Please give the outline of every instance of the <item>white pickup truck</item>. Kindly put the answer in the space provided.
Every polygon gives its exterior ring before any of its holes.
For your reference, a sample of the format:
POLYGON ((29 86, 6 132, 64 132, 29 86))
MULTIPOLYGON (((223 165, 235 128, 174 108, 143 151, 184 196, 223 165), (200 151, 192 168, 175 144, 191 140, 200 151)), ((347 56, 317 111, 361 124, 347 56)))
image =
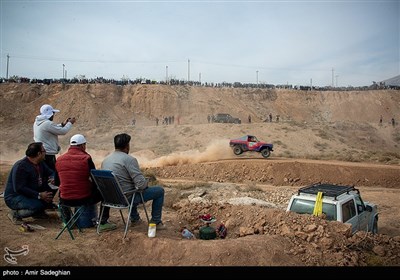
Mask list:
POLYGON ((301 214, 315 214, 315 208, 319 197, 322 203, 322 215, 328 220, 333 220, 351 224, 353 234, 358 231, 364 231, 371 232, 375 234, 378 233, 378 214, 376 205, 368 202, 363 202, 359 190, 352 186, 345 186, 329 184, 314 184, 299 189, 297 194, 293 195, 290 200, 288 205, 287 210, 301 214), (318 196, 319 191, 321 194, 318 196))

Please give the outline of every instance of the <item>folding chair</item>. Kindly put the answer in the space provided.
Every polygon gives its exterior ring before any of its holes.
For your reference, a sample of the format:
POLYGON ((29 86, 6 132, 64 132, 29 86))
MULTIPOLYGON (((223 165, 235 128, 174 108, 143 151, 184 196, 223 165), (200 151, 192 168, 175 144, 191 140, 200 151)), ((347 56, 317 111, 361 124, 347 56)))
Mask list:
MULTIPOLYGON (((147 221, 149 224, 149 219, 144 200, 143 195, 141 190, 137 189, 124 193, 117 179, 114 174, 111 170, 98 170, 92 169, 91 174, 94 181, 103 198, 101 205, 101 212, 100 216, 99 221, 101 221, 104 211, 104 207, 108 207, 112 208, 119 209, 121 217, 125 225, 124 239, 126 236, 129 225, 133 202, 137 193, 140 195, 144 210, 146 215, 147 221), (122 209, 129 209, 127 221, 126 222, 122 213, 122 209), (132 195, 131 202, 126 197, 130 195, 132 195)), ((97 232, 99 235, 100 222, 97 228, 97 232)))
POLYGON ((55 239, 57 240, 62 234, 66 229, 69 233, 72 240, 74 240, 75 239, 71 229, 76 225, 79 230, 79 232, 83 232, 82 231, 77 222, 79 218, 83 213, 85 208, 85 205, 77 206, 71 206, 64 204, 59 203, 58 208, 61 218, 64 224, 63 228, 62 229, 58 234, 55 239), (73 214, 72 209, 74 207, 75 207, 75 211, 73 214), (66 214, 65 211, 69 211, 66 214), (68 216, 70 217, 68 220, 68 216))

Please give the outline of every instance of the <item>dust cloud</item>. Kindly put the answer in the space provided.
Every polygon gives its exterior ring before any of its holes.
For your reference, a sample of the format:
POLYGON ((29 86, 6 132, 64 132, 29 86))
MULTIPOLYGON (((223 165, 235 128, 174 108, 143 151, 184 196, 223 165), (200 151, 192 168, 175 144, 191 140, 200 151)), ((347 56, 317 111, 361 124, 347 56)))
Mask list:
POLYGON ((109 154, 115 150, 108 151, 100 150, 87 149, 86 152, 90 154, 95 165, 97 169, 99 169, 101 168, 101 164, 105 157, 109 154))
MULTIPOLYGON (((154 154, 148 150, 144 151, 139 151, 131 154, 138 160, 141 167, 146 168, 155 167, 174 166, 184 164, 190 164, 215 161, 226 159, 232 159, 234 156, 232 150, 229 146, 229 139, 215 139, 206 147, 205 151, 193 150, 172 153, 168 155, 157 158, 154 158, 154 154)), ((113 151, 109 151, 89 149, 86 151, 91 155, 97 169, 100 169, 102 162, 107 155, 113 151)), ((20 151, 18 153, 6 154, 2 153, 1 158, 2 164, 12 165, 18 160, 24 157, 24 152, 20 151)))
POLYGON ((197 150, 193 150, 176 153, 174 153, 154 159, 150 160, 144 157, 137 157, 141 167, 147 168, 154 167, 174 166, 184 164, 191 164, 204 162, 208 162, 225 159, 229 159, 233 157, 232 149, 229 146, 229 140, 225 139, 218 139, 213 141, 206 147, 205 151, 201 152, 197 150))
POLYGON ((17 161, 25 157, 25 153, 26 147, 23 149, 21 149, 17 151, 11 151, 1 152, 0 155, 0 164, 11 165, 12 165, 17 161))

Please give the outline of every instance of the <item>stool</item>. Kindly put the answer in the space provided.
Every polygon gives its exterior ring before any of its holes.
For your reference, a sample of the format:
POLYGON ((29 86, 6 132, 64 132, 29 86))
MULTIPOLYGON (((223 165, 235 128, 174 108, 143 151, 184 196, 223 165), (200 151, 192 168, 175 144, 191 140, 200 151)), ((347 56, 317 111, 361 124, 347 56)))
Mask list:
POLYGON ((87 205, 75 206, 71 206, 64 204, 59 204, 58 207, 59 212, 64 225, 62 229, 58 234, 55 239, 57 240, 62 234, 66 229, 69 233, 72 240, 74 240, 75 239, 71 229, 76 225, 79 230, 79 232, 83 232, 82 231, 77 222, 79 218, 83 213, 86 206, 87 205), (75 212, 72 211, 72 208, 75 208, 75 212), (64 212, 67 211, 67 213, 64 212))

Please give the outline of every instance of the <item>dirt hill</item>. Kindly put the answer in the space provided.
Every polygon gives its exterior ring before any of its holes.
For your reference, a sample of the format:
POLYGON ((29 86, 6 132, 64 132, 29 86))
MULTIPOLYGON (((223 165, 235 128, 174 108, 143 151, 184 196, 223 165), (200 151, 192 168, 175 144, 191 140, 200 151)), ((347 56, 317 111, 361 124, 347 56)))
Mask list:
POLYGON ((122 240, 122 221, 115 210, 111 219, 118 224, 119 229, 99 236, 91 229, 86 230, 72 243, 66 234, 60 240, 54 241, 60 222, 55 212, 50 221, 30 221, 45 226, 47 230, 23 233, 6 219, 7 208, 3 201, 0 205, 0 220, 4 226, 0 246, 18 249, 24 244, 29 244, 31 254, 19 257, 19 265, 117 265, 126 266, 149 265, 176 266, 182 265, 197 266, 221 265, 236 266, 331 266, 400 265, 400 206, 397 201, 400 193, 400 126, 392 127, 390 118, 400 119, 400 92, 395 90, 351 92, 308 92, 289 90, 240 89, 150 85, 115 86, 98 84, 80 85, 60 85, 0 84, 1 124, 0 149, 3 185, 11 164, 24 155, 27 144, 33 141, 32 125, 41 105, 47 103, 60 110, 54 120, 60 122, 73 115, 78 119, 71 132, 59 138, 63 153, 67 150, 69 137, 76 133, 83 133, 88 141, 88 150, 98 167, 106 154, 113 150, 113 136, 124 131, 132 135, 131 153, 138 158, 145 173, 154 176, 167 190, 163 217, 169 229, 157 233, 157 239, 148 239, 146 227, 131 229, 126 240, 122 240), (354 236, 348 236, 348 226, 309 216, 302 216, 284 211, 290 197, 299 187, 315 182, 356 185, 362 192, 364 199, 377 204, 380 214, 378 236, 361 232, 354 236), (197 234, 201 224, 197 216, 210 212, 228 227, 228 237, 224 240, 184 240, 179 231, 184 225, 197 234), (262 140, 275 144, 271 158, 264 159, 258 154, 243 154, 238 157, 233 154, 227 140, 251 133, 262 140), (242 119, 242 125, 207 123, 207 115, 226 112, 242 119), (162 125, 161 118, 174 116, 174 124, 162 125), (273 122, 263 122, 269 113, 273 114, 273 122), (249 114, 252 118, 251 124, 247 121, 249 114), (160 123, 156 125, 155 118, 160 118, 160 123), (275 115, 281 115, 278 123, 275 115), (381 114, 384 122, 379 124, 381 114), (131 125, 134 117, 137 124, 131 125))
MULTIPOLYGON (((78 120, 71 133, 82 133, 88 136, 93 147, 108 152, 112 146, 112 137, 116 131, 131 131, 135 142, 134 151, 149 150, 156 156, 166 155, 176 151, 204 150, 215 140, 224 140, 238 137, 244 134, 254 134, 261 140, 273 142, 276 148, 275 156, 310 158, 325 158, 352 161, 374 161, 398 164, 400 135, 399 126, 393 128, 390 123, 391 117, 400 120, 400 92, 392 90, 380 91, 345 92, 309 92, 289 90, 273 90, 217 88, 153 85, 142 85, 120 86, 99 84, 73 85, 54 84, 50 85, 12 84, 0 84, 1 103, 0 124, 2 128, 0 149, 2 153, 2 160, 15 160, 14 153, 18 157, 32 139, 32 125, 41 105, 47 103, 60 110, 55 119, 60 122, 71 116, 75 116, 78 120), (225 112, 241 118, 242 125, 224 124, 207 125, 207 115, 225 112), (165 126, 161 125, 161 118, 174 116, 174 125, 165 126), (270 112, 273 116, 273 123, 262 122, 270 112), (159 127, 155 125, 155 117, 160 119, 159 127), (136 119, 136 127, 131 126, 133 117, 136 119), (379 119, 382 114, 383 124, 379 127, 379 119), (253 122, 248 124, 247 119, 250 114, 253 122), (276 122, 276 115, 280 115, 279 123, 276 122)), ((59 137, 63 149, 67 149, 69 137, 59 137)))

